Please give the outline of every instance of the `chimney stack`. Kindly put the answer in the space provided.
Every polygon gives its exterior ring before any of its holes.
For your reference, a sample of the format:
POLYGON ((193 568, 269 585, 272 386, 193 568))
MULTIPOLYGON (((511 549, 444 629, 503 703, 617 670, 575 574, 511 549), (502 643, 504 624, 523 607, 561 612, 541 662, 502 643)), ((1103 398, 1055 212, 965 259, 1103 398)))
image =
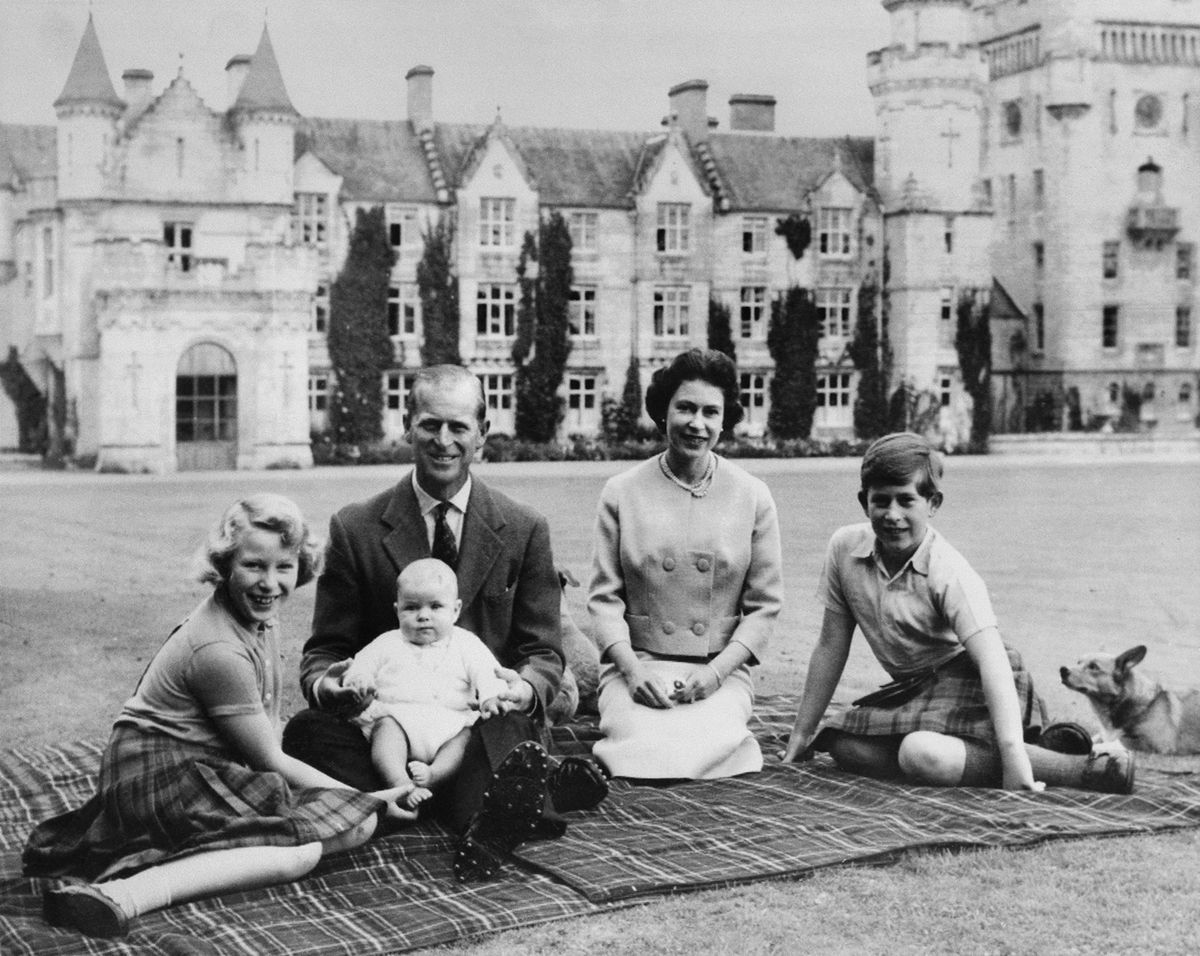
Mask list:
POLYGON ((418 132, 433 128, 432 87, 433 70, 430 66, 418 65, 409 70, 406 75, 407 87, 407 106, 408 120, 413 131, 418 132))
POLYGON ((230 59, 226 65, 228 106, 232 108, 237 99, 248 74, 252 58, 251 54, 237 54, 230 59))
POLYGON ((744 94, 735 94, 730 97, 730 131, 757 132, 775 132, 775 114, 776 98, 768 95, 744 94))
POLYGON ((685 133, 691 143, 696 144, 707 140, 710 125, 707 113, 707 95, 708 83, 700 79, 694 79, 676 85, 669 90, 669 110, 674 123, 685 133))
POLYGON ((132 68, 124 71, 122 77, 124 84, 124 98, 126 102, 126 108, 129 113, 140 113, 147 105, 152 95, 153 72, 146 69, 132 68))

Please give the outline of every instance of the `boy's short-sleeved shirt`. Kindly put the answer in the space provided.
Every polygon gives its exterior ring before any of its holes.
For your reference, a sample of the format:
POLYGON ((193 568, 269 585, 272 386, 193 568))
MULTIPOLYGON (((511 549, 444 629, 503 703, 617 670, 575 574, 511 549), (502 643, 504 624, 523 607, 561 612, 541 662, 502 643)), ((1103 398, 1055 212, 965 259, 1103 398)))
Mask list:
POLYGON ((869 522, 842 527, 831 536, 818 588, 818 596, 827 609, 853 618, 882 667, 894 678, 942 664, 959 653, 964 642, 977 633, 998 624, 984 583, 962 555, 930 525, 920 546, 896 575, 891 578, 875 552, 875 536, 869 522))

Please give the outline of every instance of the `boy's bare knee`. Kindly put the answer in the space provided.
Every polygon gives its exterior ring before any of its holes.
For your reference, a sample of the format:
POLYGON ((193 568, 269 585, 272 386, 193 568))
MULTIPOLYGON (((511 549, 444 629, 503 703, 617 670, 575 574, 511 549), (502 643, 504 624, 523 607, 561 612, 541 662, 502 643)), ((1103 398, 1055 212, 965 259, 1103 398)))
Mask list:
POLYGON ((927 731, 916 731, 905 736, 900 745, 898 762, 905 775, 918 782, 932 785, 951 786, 958 784, 962 777, 964 758, 961 742, 945 735, 927 731))

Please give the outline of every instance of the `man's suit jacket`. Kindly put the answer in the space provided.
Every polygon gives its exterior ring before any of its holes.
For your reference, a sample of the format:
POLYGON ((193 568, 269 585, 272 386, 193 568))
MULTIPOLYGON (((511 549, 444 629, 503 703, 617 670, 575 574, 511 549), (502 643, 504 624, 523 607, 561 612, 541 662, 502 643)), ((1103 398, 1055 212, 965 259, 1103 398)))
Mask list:
MULTIPOLYGON (((479 636, 504 666, 514 669, 531 684, 544 712, 561 682, 564 664, 560 630, 560 590, 554 566, 546 518, 473 478, 462 530, 457 575, 463 609, 458 624, 479 636)), ((409 473, 394 487, 365 501, 346 506, 332 517, 324 567, 318 579, 312 633, 304 648, 300 671, 303 692, 314 707, 312 687, 329 665, 352 656, 375 637, 398 626, 395 604, 397 575, 410 561, 431 556, 427 531, 409 473)))

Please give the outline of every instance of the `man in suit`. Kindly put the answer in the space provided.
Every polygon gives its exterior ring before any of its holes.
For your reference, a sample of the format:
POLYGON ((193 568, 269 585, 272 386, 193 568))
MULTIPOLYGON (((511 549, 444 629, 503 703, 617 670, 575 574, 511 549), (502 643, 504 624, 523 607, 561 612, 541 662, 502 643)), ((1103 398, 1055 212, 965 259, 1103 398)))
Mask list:
POLYGON ((564 664, 560 631, 560 593, 545 517, 488 487, 469 473, 472 460, 487 434, 486 409, 479 381, 461 366, 434 366, 418 372, 406 409, 407 437, 414 450, 414 469, 393 487, 369 499, 344 507, 331 519, 325 566, 318 580, 312 630, 301 661, 301 686, 311 707, 292 718, 284 731, 284 750, 358 789, 375 790, 381 785, 361 731, 343 717, 362 711, 371 694, 340 684, 351 657, 379 634, 396 628, 395 581, 399 571, 416 558, 439 557, 455 568, 463 608, 458 624, 475 633, 497 657, 508 690, 500 696, 506 713, 476 722, 459 774, 437 800, 441 819, 462 836, 455 862, 455 873, 464 880, 489 877, 518 842, 533 835, 558 836, 566 829, 558 812, 595 807, 607 792, 607 783, 595 763, 577 757, 551 763, 543 749, 545 712, 562 679, 564 664))

